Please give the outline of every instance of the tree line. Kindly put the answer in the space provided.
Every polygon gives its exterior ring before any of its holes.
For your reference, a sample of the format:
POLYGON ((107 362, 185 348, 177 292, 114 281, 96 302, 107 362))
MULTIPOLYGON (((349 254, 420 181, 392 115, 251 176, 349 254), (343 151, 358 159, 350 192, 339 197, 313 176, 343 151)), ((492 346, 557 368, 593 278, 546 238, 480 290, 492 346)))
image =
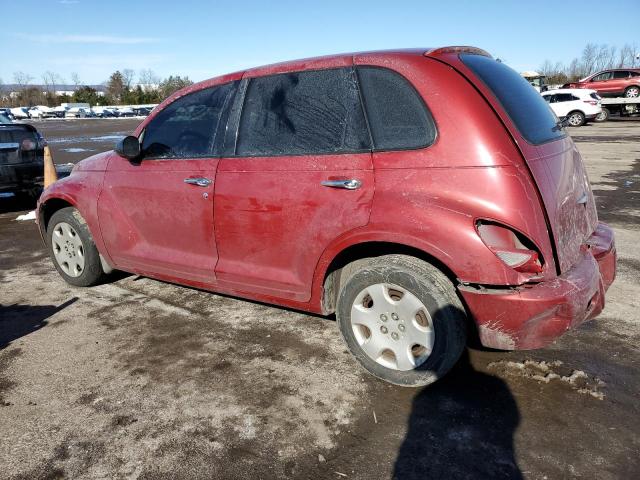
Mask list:
POLYGON ((568 64, 546 60, 539 68, 539 72, 547 77, 547 83, 552 85, 557 84, 562 84, 578 80, 588 76, 593 73, 603 70, 614 68, 640 68, 640 48, 635 44, 625 44, 623 47, 619 48, 605 44, 600 44, 588 43, 584 48, 580 57, 575 58, 568 64))
POLYGON ((6 107, 45 105, 51 107, 57 106, 63 103, 88 103, 92 105, 127 105, 159 103, 165 98, 180 89, 194 83, 186 76, 182 77, 178 75, 161 79, 151 70, 142 70, 137 74, 137 84, 135 71, 128 69, 124 69, 113 72, 107 81, 101 84, 105 87, 102 92, 92 86, 84 84, 77 73, 71 73, 71 80, 74 90, 72 94, 57 94, 61 86, 66 84, 64 78, 54 72, 48 71, 41 75, 42 85, 37 86, 32 83, 35 78, 23 72, 15 72, 13 76, 14 85, 11 89, 0 80, 0 105, 6 107))

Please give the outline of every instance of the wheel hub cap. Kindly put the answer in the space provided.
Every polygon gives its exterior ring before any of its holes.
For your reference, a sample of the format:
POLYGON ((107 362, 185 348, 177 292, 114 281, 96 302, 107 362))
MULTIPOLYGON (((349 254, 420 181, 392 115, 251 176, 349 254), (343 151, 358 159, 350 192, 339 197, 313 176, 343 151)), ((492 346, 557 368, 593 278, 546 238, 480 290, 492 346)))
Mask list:
POLYGON ((81 275, 84 270, 85 263, 84 248, 80 237, 74 228, 66 222, 60 222, 55 226, 52 237, 52 247, 54 256, 59 266, 65 273, 71 277, 77 277, 81 275))
POLYGON ((373 360, 385 367, 396 370, 405 371, 412 370, 424 363, 432 352, 435 336, 432 320, 425 305, 414 295, 402 287, 391 284, 375 284, 364 289, 356 297, 351 310, 351 326, 357 342, 364 352, 373 360))

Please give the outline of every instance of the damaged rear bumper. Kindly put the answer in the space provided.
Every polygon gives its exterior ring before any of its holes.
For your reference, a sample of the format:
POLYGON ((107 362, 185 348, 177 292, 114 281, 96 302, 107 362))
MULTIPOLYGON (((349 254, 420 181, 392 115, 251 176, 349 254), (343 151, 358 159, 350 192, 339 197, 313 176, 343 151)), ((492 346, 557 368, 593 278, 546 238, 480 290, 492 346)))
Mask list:
POLYGON ((517 289, 494 289, 480 290, 462 287, 460 291, 477 325, 481 343, 487 347, 506 350, 540 348, 550 343, 567 330, 597 316, 604 307, 606 291, 615 278, 616 268, 616 253, 613 230, 601 222, 584 247, 580 260, 567 272, 556 279, 517 289))

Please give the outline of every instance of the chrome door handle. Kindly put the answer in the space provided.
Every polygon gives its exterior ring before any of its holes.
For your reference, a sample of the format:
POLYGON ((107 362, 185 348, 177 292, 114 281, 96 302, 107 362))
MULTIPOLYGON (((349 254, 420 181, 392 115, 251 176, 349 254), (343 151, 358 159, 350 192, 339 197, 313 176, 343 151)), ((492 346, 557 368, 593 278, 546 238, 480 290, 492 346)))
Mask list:
POLYGON ((362 184, 361 180, 353 179, 348 179, 344 180, 326 180, 321 182, 321 185, 326 187, 339 188, 350 190, 354 190, 360 188, 362 184))
POLYGON ((194 185, 202 187, 206 187, 212 184, 212 182, 210 179, 202 177, 197 177, 199 178, 186 178, 184 179, 184 183, 192 185, 194 185))

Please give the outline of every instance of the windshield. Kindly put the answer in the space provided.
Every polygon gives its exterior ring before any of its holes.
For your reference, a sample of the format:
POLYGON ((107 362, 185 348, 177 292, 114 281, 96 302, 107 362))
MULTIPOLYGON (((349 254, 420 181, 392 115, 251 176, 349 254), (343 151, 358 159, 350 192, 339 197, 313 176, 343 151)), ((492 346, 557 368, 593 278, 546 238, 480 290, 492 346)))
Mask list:
POLYGON ((522 77, 516 72, 504 64, 486 56, 467 54, 463 54, 459 57, 492 92, 520 133, 528 142, 536 145, 548 142, 566 136, 557 126, 558 120, 540 94, 522 77))

